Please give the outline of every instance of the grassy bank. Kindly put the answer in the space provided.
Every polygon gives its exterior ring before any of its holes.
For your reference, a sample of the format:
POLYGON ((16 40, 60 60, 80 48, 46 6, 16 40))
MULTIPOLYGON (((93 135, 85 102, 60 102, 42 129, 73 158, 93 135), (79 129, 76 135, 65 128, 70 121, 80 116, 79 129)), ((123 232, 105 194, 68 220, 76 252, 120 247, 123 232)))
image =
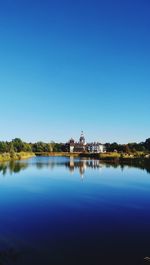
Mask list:
POLYGON ((29 158, 35 156, 35 154, 31 152, 21 152, 19 153, 4 153, 0 154, 0 162, 2 162, 14 160, 28 159, 29 158))
POLYGON ((132 159, 141 158, 145 158, 149 156, 150 158, 150 154, 149 154, 142 152, 137 152, 129 154, 125 153, 110 152, 104 153, 90 153, 86 152, 82 153, 78 152, 74 153, 66 152, 36 152, 35 155, 38 156, 64 156, 71 157, 69 156, 80 157, 86 157, 99 159, 103 160, 112 159, 112 160, 117 159, 132 159))
POLYGON ((91 159, 97 159, 108 162, 127 162, 137 161, 141 161, 145 160, 150 161, 150 155, 149 155, 146 153, 140 152, 136 152, 131 154, 123 153, 112 152, 102 153, 79 153, 61 152, 39 152, 34 154, 37 156, 54 156, 77 157, 83 157, 91 159))
POLYGON ((80 155, 80 153, 76 153, 64 152, 36 152, 35 155, 38 156, 50 156, 48 157, 53 156, 64 156, 68 157, 72 156, 75 157, 79 157, 80 155))
POLYGON ((85 157, 94 158, 102 160, 127 160, 142 159, 146 159, 150 158, 150 155, 146 153, 141 152, 131 153, 133 154, 121 153, 113 152, 109 152, 107 153, 98 153, 100 154, 94 153, 82 153, 81 152, 80 157, 85 157))

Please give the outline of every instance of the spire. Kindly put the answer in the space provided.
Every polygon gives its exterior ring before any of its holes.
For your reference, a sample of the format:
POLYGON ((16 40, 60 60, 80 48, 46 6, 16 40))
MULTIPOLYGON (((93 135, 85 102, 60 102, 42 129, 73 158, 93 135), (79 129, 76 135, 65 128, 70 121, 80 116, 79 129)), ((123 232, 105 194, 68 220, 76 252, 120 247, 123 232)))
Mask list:
POLYGON ((81 133, 81 137, 80 135, 79 143, 85 145, 86 143, 85 138, 82 130, 81 133))

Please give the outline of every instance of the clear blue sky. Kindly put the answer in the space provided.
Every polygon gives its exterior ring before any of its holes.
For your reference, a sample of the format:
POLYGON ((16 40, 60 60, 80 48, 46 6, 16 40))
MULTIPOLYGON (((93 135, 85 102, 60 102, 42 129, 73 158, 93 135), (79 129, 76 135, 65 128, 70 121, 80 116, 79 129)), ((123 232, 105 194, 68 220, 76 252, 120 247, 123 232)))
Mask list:
POLYGON ((111 0, 50 0, 1 0, 0 5, 0 125, 0 140, 9 140, 15 137, 19 137, 27 141, 66 141, 71 137, 78 138, 82 129, 88 141, 97 140, 103 142, 111 142, 116 141, 122 143, 144 140, 150 136, 150 44, 150 0, 125 0, 121 1, 111 0))

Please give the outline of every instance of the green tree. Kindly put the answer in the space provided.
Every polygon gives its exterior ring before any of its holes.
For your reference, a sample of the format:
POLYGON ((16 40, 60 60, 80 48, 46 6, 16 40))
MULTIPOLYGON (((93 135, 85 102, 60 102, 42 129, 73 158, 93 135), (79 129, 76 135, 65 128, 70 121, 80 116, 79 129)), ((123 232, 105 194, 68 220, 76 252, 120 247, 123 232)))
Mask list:
POLYGON ((23 143, 21 139, 20 138, 16 138, 12 140, 12 142, 14 149, 15 152, 19 152, 23 151, 24 144, 23 143))

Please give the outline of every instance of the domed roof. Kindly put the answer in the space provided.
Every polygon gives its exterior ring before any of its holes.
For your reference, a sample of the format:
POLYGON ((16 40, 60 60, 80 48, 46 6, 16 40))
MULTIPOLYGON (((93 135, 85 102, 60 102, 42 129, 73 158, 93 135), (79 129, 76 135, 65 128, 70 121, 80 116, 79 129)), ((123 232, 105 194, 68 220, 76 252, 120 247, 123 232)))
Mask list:
POLYGON ((69 143, 74 143, 75 142, 73 138, 72 137, 69 141, 69 143))
POLYGON ((85 141, 85 137, 83 136, 80 137, 80 142, 83 141, 85 141))

